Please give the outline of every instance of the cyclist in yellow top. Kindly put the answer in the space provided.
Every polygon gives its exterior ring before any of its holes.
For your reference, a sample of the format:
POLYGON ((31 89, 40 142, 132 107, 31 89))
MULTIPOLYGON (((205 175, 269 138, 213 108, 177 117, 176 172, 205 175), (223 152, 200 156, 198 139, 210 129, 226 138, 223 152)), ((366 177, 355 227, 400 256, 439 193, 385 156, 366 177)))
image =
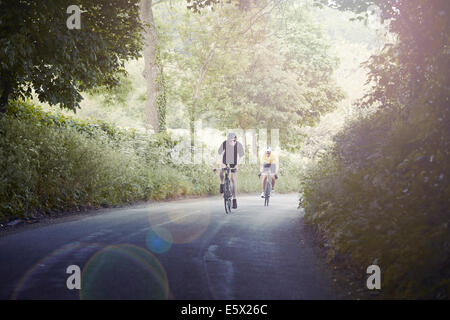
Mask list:
MULTIPOLYGON (((272 152, 270 147, 267 147, 264 153, 261 158, 261 164, 259 176, 265 172, 271 171, 272 175, 272 182, 271 180, 272 187, 272 191, 271 193, 272 197, 275 193, 274 190, 275 184, 275 180, 278 179, 278 160, 275 154, 272 152)), ((267 177, 267 175, 265 175, 262 182, 262 192, 261 197, 264 198, 264 189, 267 177)))

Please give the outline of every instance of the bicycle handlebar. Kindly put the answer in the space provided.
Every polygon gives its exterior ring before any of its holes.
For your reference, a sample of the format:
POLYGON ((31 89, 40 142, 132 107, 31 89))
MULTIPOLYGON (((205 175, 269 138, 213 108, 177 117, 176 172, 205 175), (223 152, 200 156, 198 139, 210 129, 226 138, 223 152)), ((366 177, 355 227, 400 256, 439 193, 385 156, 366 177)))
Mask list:
MULTIPOLYGON (((225 167, 221 168, 221 170, 224 170, 228 169, 232 172, 236 172, 238 170, 237 167, 231 168, 229 164, 225 164, 225 167)), ((217 172, 217 168, 215 168, 213 170, 215 174, 217 172)))
POLYGON ((278 175, 275 173, 267 172, 267 173, 265 172, 259 172, 258 175, 258 177, 262 177, 260 176, 264 174, 263 173, 265 174, 264 175, 270 176, 272 175, 276 178, 274 179, 278 179, 278 175))

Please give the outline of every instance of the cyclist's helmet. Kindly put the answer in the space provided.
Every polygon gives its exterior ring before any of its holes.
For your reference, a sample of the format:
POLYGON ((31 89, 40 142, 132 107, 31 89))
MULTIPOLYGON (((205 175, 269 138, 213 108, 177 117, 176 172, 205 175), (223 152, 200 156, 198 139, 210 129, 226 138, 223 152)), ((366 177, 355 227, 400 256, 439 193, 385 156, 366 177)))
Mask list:
POLYGON ((235 133, 231 132, 229 134, 228 132, 227 140, 237 140, 237 137, 235 133))
POLYGON ((271 147, 270 146, 266 148, 265 153, 270 154, 271 152, 271 147))

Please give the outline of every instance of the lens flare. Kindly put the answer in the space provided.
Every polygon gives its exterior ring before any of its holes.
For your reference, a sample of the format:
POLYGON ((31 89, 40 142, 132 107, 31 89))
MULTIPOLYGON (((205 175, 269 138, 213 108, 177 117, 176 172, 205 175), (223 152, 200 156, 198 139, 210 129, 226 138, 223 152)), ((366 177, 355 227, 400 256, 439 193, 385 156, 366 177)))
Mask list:
POLYGON ((169 209, 164 212, 163 215, 159 214, 149 213, 149 221, 153 231, 157 236, 165 241, 174 244, 182 244, 191 242, 197 239, 204 233, 208 226, 210 221, 211 211, 210 207, 204 207, 200 210, 195 207, 194 204, 186 204, 184 209, 169 209))
POLYGON ((173 242, 173 238, 170 232, 166 228, 162 227, 155 227, 147 233, 146 237, 146 241, 147 247, 152 252, 161 254, 168 251, 171 247, 173 242))
POLYGON ((64 246, 55 250, 41 259, 28 269, 18 282, 10 298, 14 300, 17 299, 22 299, 37 298, 33 296, 29 296, 29 292, 40 292, 39 298, 46 299, 59 299, 61 291, 67 291, 65 278, 68 276, 65 272, 68 265, 77 264, 76 253, 81 251, 87 254, 90 251, 95 252, 102 245, 97 243, 87 243, 75 242, 64 246), (48 279, 55 279, 56 282, 48 283, 48 279))
POLYGON ((93 300, 104 299, 108 300, 121 299, 136 299, 157 300, 168 299, 170 292, 166 272, 159 262, 158 259, 147 250, 133 245, 122 244, 107 247, 101 250, 93 256, 83 268, 81 282, 80 299, 93 300))

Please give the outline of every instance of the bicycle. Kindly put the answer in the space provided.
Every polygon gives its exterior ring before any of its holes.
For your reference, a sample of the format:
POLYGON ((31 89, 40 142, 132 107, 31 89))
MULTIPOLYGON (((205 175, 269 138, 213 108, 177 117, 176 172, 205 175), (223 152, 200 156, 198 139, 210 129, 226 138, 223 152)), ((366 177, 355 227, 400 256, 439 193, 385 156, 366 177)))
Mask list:
MULTIPOLYGON (((231 183, 229 177, 230 172, 235 172, 236 170, 237 169, 233 169, 228 165, 230 164, 226 164, 225 168, 221 169, 225 171, 224 184, 224 190, 223 195, 224 193, 224 199, 225 213, 227 214, 231 213, 231 206, 232 198, 231 183)), ((216 169, 213 170, 216 171, 216 169)))
POLYGON ((266 177, 266 183, 264 189, 264 206, 269 206, 269 201, 272 188, 271 182, 272 180, 272 174, 268 171, 266 171, 262 173, 259 173, 259 177, 261 177, 261 175, 265 175, 266 177))

